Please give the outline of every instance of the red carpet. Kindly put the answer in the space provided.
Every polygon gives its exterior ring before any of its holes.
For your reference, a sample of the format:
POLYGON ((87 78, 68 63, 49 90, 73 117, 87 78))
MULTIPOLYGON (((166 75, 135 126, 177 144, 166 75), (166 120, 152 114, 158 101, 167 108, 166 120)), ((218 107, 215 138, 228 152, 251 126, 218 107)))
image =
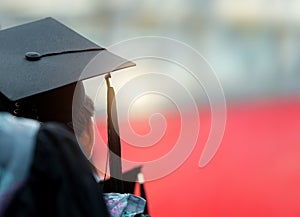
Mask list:
MULTIPOLYGON (((222 143, 217 153, 211 162, 204 168, 198 168, 199 159, 210 128, 210 112, 200 112, 201 130, 196 147, 188 159, 177 170, 165 177, 145 184, 148 197, 150 214, 154 217, 163 217, 170 216, 174 217, 199 216, 207 217, 216 216, 246 217, 261 216, 283 217, 300 216, 300 116, 300 101, 284 101, 263 103, 228 105, 226 129, 222 143)), ((134 148, 123 142, 123 154, 126 159, 146 161, 155 159, 167 153, 173 146, 180 128, 179 117, 170 114, 167 118, 168 128, 165 135, 155 146, 147 148, 134 148)), ((149 127, 146 122, 134 122, 134 128, 140 133, 147 133, 149 127)), ((98 127, 105 138, 105 126, 101 122, 98 127)), ((95 155, 103 156, 96 146, 95 155)), ((146 177, 148 171, 144 171, 146 177)), ((120 128, 122 134, 122 124, 120 128)))

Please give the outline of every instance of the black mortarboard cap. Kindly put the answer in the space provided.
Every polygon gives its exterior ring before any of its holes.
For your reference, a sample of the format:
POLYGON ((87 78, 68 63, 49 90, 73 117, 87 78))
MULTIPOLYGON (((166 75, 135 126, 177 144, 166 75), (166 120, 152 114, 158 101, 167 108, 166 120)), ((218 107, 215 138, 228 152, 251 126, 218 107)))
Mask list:
MULTIPOLYGON (((46 111, 57 112, 52 108, 54 104, 59 105, 61 110, 64 105, 71 106, 69 101, 72 98, 75 87, 77 81, 86 79, 124 68, 134 66, 134 63, 126 60, 114 54, 94 43, 52 18, 47 18, 40 20, 6 29, 0 31, 0 111, 7 111, 16 115, 34 118, 36 112, 41 119, 40 111, 46 111), (97 67, 90 67, 88 71, 84 70, 91 60, 97 56, 97 67), (101 54, 99 59, 97 54, 101 54), (39 106, 43 106, 42 110, 39 106)), ((45 120, 40 121, 57 121, 50 116, 49 119, 46 113, 45 120)), ((63 121, 58 117, 58 121, 63 121)))

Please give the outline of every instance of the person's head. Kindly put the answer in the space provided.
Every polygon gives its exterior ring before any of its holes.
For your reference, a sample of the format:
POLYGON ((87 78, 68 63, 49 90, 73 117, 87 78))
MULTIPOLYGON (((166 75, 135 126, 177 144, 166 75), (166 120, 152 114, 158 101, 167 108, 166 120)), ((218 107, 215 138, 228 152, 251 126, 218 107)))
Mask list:
POLYGON ((39 94, 15 101, 11 101, 1 94, 0 95, 0 111, 5 111, 19 117, 35 119, 41 122, 58 122, 66 125, 68 129, 74 132, 86 156, 90 158, 94 142, 94 105, 92 100, 87 96, 82 81, 69 85, 39 94))
MULTIPOLYGON (((24 24, 10 28, 0 30, 0 78, 0 111, 6 111, 16 116, 36 119, 41 122, 54 121, 64 123, 73 122, 72 113, 73 96, 76 85, 83 86, 81 81, 94 77, 106 74, 110 72, 134 66, 135 64, 110 52, 106 49, 96 44, 51 17, 24 24)), ((83 131, 78 132, 81 141, 86 141, 83 131)), ((85 94, 84 93, 79 97, 79 101, 85 102, 85 94)))

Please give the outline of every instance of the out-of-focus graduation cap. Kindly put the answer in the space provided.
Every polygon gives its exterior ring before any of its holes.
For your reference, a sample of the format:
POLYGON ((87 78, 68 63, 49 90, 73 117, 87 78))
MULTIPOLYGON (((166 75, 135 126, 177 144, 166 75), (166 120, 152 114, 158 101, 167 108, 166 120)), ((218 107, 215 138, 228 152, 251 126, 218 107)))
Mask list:
POLYGON ((114 54, 94 43, 52 18, 46 18, 40 20, 6 29, 0 31, 0 111, 7 111, 17 116, 33 118, 38 117, 42 121, 67 121, 71 117, 66 117, 67 113, 70 114, 73 95, 77 81, 86 79, 135 65, 133 63, 114 54), (100 68, 91 67, 91 70, 83 72, 85 68, 92 59, 96 57, 100 52, 102 57, 97 59, 97 65, 100 68), (58 117, 59 113, 61 113, 61 117, 58 117), (65 106, 66 112, 63 111, 65 106))
MULTIPOLYGON (((144 183, 144 179, 142 171, 142 166, 138 166, 122 174, 123 180, 127 180, 123 182, 123 188, 120 190, 117 185, 116 187, 116 183, 114 180, 110 179, 105 180, 98 183, 102 189, 103 193, 117 192, 118 193, 126 193, 134 194, 137 179, 140 186, 140 196, 146 200, 147 201, 146 191, 145 192, 144 183)), ((149 213, 148 208, 148 202, 147 202, 144 211, 144 215, 149 213)))
POLYGON ((134 192, 135 186, 138 176, 138 175, 141 171, 141 166, 137 167, 136 167, 122 174, 123 179, 127 181, 123 181, 123 183, 124 185, 122 190, 120 191, 119 192, 114 182, 113 183, 111 179, 104 180, 106 181, 102 181, 98 184, 103 188, 103 192, 106 193, 112 192, 125 193, 129 193, 133 194, 134 192))

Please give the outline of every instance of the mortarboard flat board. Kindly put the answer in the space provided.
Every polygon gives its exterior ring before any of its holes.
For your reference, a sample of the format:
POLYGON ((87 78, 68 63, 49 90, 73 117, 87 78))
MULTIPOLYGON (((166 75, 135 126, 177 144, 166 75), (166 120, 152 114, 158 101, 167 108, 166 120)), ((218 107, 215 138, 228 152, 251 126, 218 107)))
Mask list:
POLYGON ((0 111, 8 111, 12 113, 16 101, 24 99, 54 90, 64 87, 70 86, 73 93, 74 89, 73 84, 79 80, 83 80, 135 65, 135 64, 114 54, 94 43, 52 18, 43 19, 6 29, 0 31, 0 111), (89 71, 84 71, 85 67, 99 54, 101 54, 100 58, 96 58, 98 67, 91 67, 89 71))

